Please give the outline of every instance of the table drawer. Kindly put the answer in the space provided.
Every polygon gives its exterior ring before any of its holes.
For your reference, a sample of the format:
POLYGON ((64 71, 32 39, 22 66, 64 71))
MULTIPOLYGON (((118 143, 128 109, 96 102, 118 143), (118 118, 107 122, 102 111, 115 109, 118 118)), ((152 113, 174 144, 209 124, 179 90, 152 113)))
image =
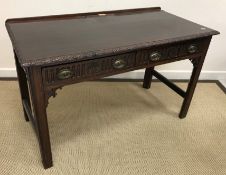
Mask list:
POLYGON ((190 40, 192 41, 188 41, 169 45, 164 45, 138 51, 136 57, 136 65, 146 65, 151 63, 151 64, 165 60, 175 59, 181 57, 187 57, 192 56, 196 54, 201 53, 205 48, 204 44, 204 40, 190 40))
POLYGON ((136 62, 135 60, 136 54, 136 52, 131 52, 133 53, 128 53, 115 56, 106 57, 92 60, 78 62, 60 65, 48 67, 43 68, 42 72, 45 84, 51 84, 62 83, 64 82, 83 79, 100 75, 115 73, 116 74, 124 70, 126 70, 134 67, 136 62))

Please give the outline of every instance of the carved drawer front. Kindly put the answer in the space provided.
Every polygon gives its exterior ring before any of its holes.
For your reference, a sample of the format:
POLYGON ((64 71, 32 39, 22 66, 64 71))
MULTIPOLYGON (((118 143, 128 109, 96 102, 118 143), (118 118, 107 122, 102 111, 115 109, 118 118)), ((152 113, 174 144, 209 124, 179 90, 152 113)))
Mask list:
POLYGON ((175 59, 181 57, 188 57, 202 52, 204 48, 204 41, 200 40, 194 40, 190 41, 179 43, 172 45, 166 45, 155 47, 148 49, 138 51, 136 57, 136 65, 145 65, 156 62, 166 60, 175 59))
POLYGON ((92 60, 78 62, 60 65, 48 67, 43 68, 42 72, 44 80, 44 83, 48 85, 64 82, 83 79, 84 78, 94 77, 100 75, 118 73, 124 70, 126 70, 134 67, 135 65, 135 52, 131 53, 128 53, 115 56, 100 58, 92 60))

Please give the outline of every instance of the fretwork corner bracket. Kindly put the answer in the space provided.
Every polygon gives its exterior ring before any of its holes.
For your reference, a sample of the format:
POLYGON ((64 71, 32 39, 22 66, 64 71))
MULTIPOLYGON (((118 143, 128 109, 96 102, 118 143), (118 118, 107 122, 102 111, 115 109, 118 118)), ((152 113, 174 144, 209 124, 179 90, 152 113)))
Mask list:
POLYGON ((45 92, 45 100, 46 108, 48 106, 49 102, 49 98, 51 97, 55 98, 57 95, 57 91, 58 89, 62 90, 63 86, 59 86, 61 87, 57 87, 46 89, 45 92))
POLYGON ((199 61, 201 57, 196 57, 198 58, 193 58, 189 59, 195 68, 196 67, 197 67, 199 63, 199 61))

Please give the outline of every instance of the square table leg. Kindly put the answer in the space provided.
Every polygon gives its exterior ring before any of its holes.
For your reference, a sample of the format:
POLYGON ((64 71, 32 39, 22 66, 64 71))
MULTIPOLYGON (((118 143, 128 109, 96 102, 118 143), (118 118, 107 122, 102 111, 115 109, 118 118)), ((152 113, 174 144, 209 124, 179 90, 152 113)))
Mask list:
POLYGON ((201 60, 197 59, 198 61, 197 60, 197 65, 194 65, 194 66, 190 80, 187 88, 185 98, 184 98, 182 106, 179 114, 179 118, 185 118, 187 114, 192 98, 194 93, 194 91, 196 87, 201 70, 203 64, 204 58, 199 59, 201 60))
MULTIPOLYGON (((29 103, 28 104, 30 108, 30 102, 29 93, 27 81, 26 75, 24 69, 20 66, 16 53, 14 52, 15 61, 16 65, 17 74, 19 85, 20 92, 21 96, 21 101, 25 100, 29 103)), ((23 105, 24 116, 26 121, 29 121, 29 119, 25 109, 23 105)))
POLYGON ((154 67, 148 67, 150 68, 146 68, 143 82, 143 88, 148 89, 152 86, 151 85, 153 74, 154 67))
POLYGON ((169 87, 184 98, 182 106, 179 114, 179 118, 185 118, 187 114, 193 95, 199 78, 200 73, 202 69, 203 64, 209 47, 210 42, 212 37, 209 37, 205 39, 204 51, 198 56, 194 58, 190 58, 190 62, 191 61, 193 65, 193 69, 192 73, 186 92, 183 91, 183 90, 156 71, 154 70, 154 66, 150 67, 151 68, 146 68, 144 78, 143 84, 143 88, 149 89, 150 88, 153 75, 168 86, 169 87))
POLYGON ((195 89, 199 78, 200 73, 202 69, 203 64, 206 56, 211 39, 211 37, 207 39, 206 38, 205 47, 205 52, 203 52, 202 56, 198 57, 200 58, 190 59, 193 65, 193 69, 191 77, 187 88, 186 92, 181 109, 178 117, 182 119, 186 117, 188 110, 190 106, 191 101, 194 94, 195 89))
POLYGON ((31 96, 35 121, 35 129, 38 137, 42 159, 43 164, 45 169, 53 166, 52 161, 51 145, 50 140, 49 133, 47 116, 46 109, 47 107, 46 102, 45 93, 42 81, 41 68, 39 67, 30 67, 29 70, 29 79, 31 96))

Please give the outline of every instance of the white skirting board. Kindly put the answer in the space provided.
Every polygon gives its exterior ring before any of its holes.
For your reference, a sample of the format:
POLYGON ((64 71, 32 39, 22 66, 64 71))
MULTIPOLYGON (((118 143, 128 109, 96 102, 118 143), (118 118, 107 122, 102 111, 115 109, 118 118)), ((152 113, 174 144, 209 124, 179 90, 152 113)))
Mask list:
MULTIPOLYGON (((202 80, 219 80, 226 88, 226 71, 202 71, 199 79, 202 80)), ((160 70, 159 72, 165 76, 169 79, 182 80, 187 80, 190 78, 191 72, 192 71, 173 70, 160 70)), ((143 79, 144 75, 144 70, 138 70, 130 72, 129 72, 109 77, 108 78, 127 79, 143 79)), ((13 78, 17 77, 16 70, 15 68, 0 68, 0 78, 13 78)))
MULTIPOLYGON (((165 76, 169 79, 180 80, 186 80, 190 79, 191 73, 191 71, 166 70, 156 70, 160 73, 165 76)), ((202 80, 226 80, 226 71, 202 71, 200 76, 199 79, 202 80)), ((136 70, 138 71, 129 72, 118 75, 115 75, 110 78, 116 78, 133 79, 142 79, 144 76, 144 70, 136 70)))
POLYGON ((14 68, 0 68, 0 78, 13 78, 17 77, 16 69, 14 68))

